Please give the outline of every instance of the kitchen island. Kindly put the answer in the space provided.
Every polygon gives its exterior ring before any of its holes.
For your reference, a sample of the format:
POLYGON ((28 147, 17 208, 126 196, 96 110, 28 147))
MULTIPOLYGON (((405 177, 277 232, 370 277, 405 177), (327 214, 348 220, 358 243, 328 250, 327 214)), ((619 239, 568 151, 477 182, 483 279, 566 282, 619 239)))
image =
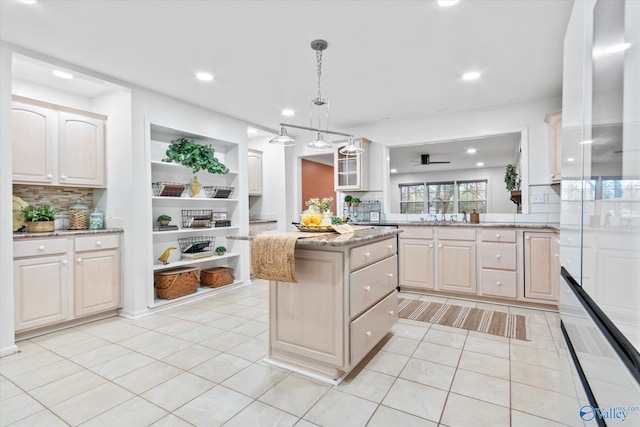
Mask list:
POLYGON ((372 350, 397 322, 397 234, 401 232, 396 228, 383 227, 374 229, 359 230, 349 234, 327 234, 298 238, 295 248, 295 271, 299 283, 270 280, 270 321, 269 353, 265 361, 280 366, 314 377, 336 385, 372 350))

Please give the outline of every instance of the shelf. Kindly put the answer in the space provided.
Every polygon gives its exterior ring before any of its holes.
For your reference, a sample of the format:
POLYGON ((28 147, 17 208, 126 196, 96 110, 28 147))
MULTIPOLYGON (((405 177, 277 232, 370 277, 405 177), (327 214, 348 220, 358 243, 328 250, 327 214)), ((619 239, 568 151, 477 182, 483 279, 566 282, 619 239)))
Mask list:
MULTIPOLYGON (((189 172, 190 174, 194 174, 192 170, 188 168, 181 164, 158 161, 150 161, 151 165, 157 168, 164 168, 167 170, 178 170, 182 172, 189 172)), ((232 175, 237 175, 239 172, 231 170, 226 174, 210 174, 216 176, 220 176, 222 177, 232 175)), ((197 173, 206 172, 207 171, 201 171, 197 173)))
POLYGON ((181 228, 177 230, 157 231, 153 231, 154 236, 160 235, 183 234, 191 234, 191 233, 195 234, 200 233, 204 231, 211 231, 226 230, 239 229, 239 226, 231 226, 229 227, 212 227, 190 228, 181 228))
POLYGON ((242 285, 242 281, 237 280, 233 282, 233 283, 215 288, 198 286, 196 293, 194 293, 179 297, 171 299, 166 299, 154 298, 154 303, 148 308, 155 308, 161 306, 166 306, 178 302, 194 298, 198 298, 203 295, 208 294, 212 292, 219 292, 240 285, 242 285))
POLYGON ((225 203, 237 203, 240 199, 222 198, 202 198, 180 197, 173 197, 153 196, 152 200, 155 206, 172 206, 176 204, 176 202, 181 205, 192 204, 196 204, 209 203, 213 202, 222 204, 225 203))
POLYGON ((178 267, 200 264, 212 261, 216 261, 221 260, 238 257, 240 254, 227 252, 226 254, 221 256, 217 255, 213 255, 208 257, 195 260, 187 260, 173 261, 169 264, 153 264, 153 271, 158 271, 170 269, 178 267))

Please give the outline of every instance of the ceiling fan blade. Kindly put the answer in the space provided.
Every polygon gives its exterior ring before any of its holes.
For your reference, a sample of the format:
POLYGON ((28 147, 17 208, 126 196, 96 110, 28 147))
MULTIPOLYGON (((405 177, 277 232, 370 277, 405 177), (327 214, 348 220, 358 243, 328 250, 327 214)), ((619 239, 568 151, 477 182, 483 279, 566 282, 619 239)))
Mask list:
POLYGON ((448 164, 452 162, 449 161, 431 161, 430 164, 448 164))

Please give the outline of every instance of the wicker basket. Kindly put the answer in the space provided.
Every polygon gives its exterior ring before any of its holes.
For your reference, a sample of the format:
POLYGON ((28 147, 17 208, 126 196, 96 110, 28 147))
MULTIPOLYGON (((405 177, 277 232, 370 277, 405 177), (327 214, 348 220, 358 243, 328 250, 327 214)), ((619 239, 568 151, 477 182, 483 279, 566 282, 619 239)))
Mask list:
POLYGON ((156 290, 156 294, 158 298, 167 299, 171 299, 197 292, 199 277, 199 269, 196 267, 182 267, 174 269, 157 272, 154 275, 154 286, 156 290))
POLYGON ((201 271, 201 285, 214 288, 226 285, 233 283, 234 279, 234 269, 227 267, 215 267, 217 268, 212 268, 201 271))

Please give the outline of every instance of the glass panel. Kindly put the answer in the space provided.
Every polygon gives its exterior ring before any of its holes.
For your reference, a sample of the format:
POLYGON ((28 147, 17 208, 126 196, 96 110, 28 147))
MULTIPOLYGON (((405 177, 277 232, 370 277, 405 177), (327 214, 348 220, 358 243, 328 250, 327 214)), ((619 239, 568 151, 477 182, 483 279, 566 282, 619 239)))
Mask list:
POLYGON ((482 181, 478 181, 462 182, 458 183, 458 212, 470 212, 474 209, 479 213, 487 213, 487 180, 482 181))
POLYGON ((429 209, 429 213, 454 213, 455 208, 454 203, 454 182, 447 182, 445 183, 427 183, 427 190, 429 209))

